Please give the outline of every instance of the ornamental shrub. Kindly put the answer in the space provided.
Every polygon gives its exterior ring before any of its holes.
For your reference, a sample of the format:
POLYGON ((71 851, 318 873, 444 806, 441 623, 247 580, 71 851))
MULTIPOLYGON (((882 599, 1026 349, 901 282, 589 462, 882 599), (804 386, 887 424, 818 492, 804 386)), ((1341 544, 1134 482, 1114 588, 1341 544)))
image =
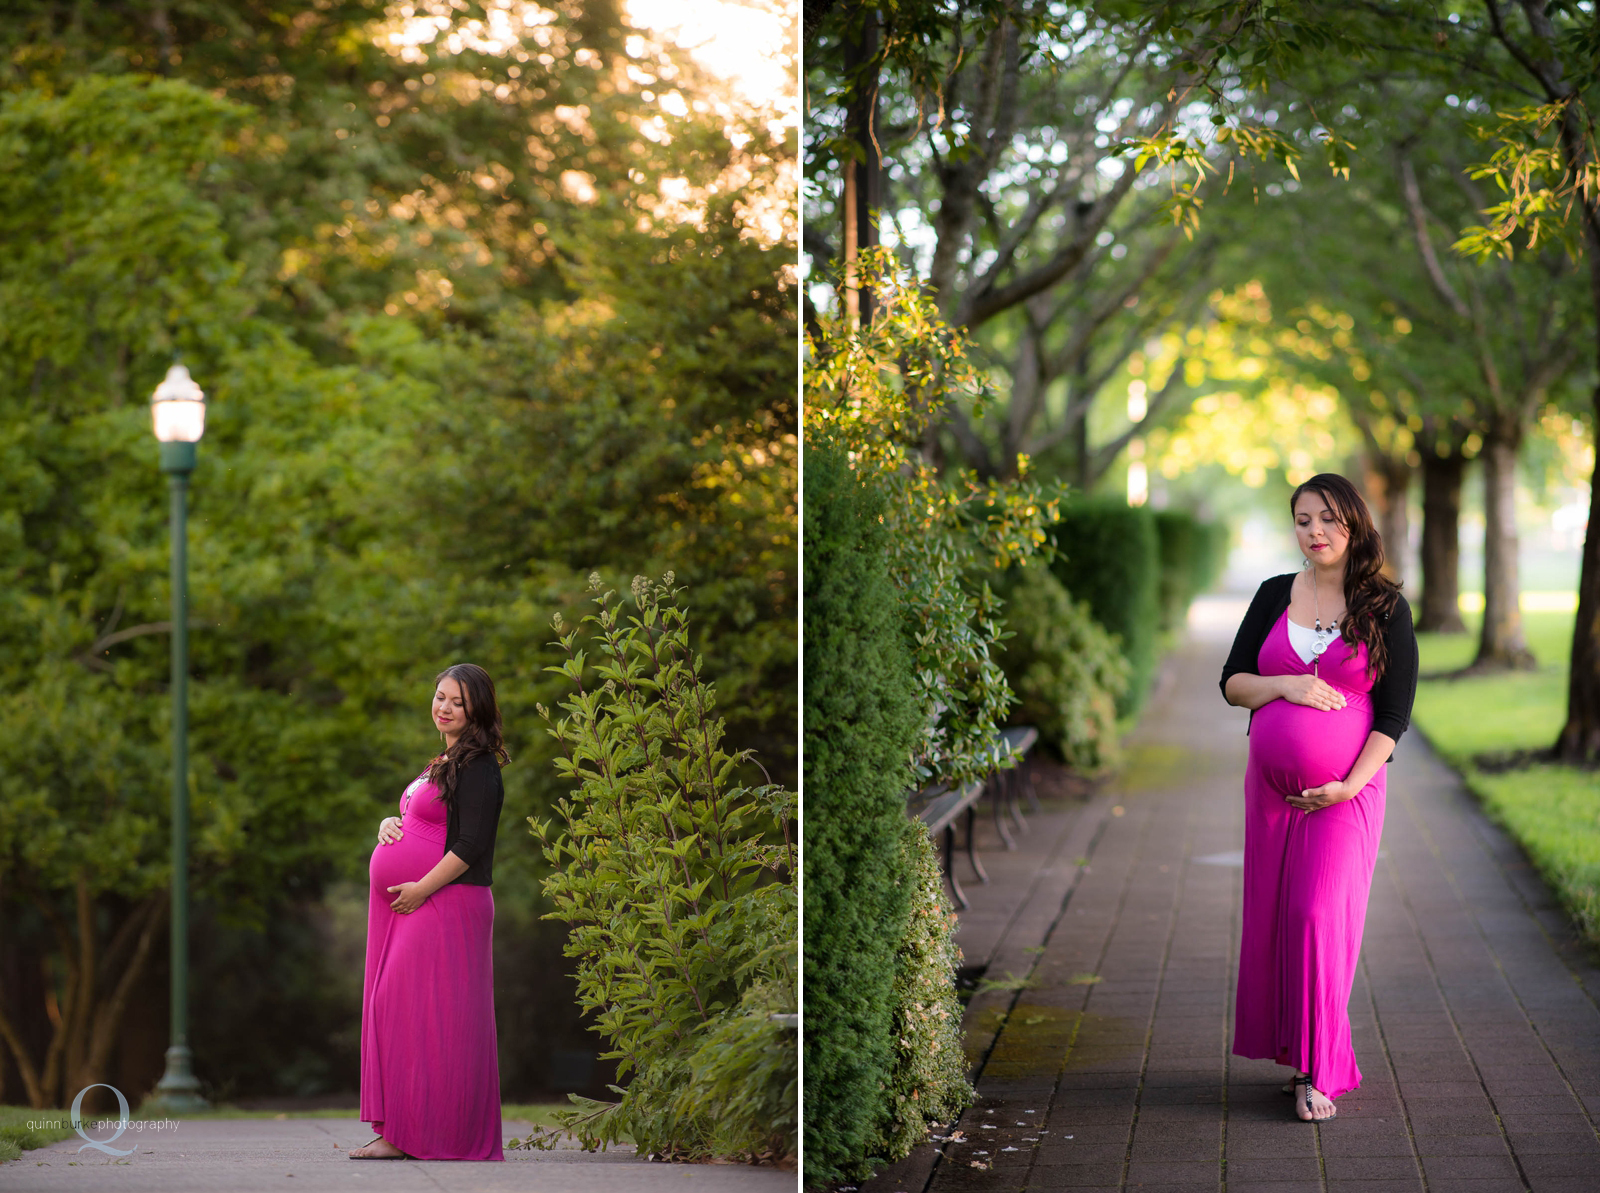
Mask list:
POLYGON ((892 1161, 902 1158, 926 1139, 929 1125, 951 1123, 975 1098, 968 1077, 961 1028, 963 1010, 954 985, 961 954, 954 941, 956 915, 949 900, 936 848, 923 824, 906 816, 902 822, 900 865, 902 881, 910 883, 911 899, 897 951, 892 1034, 895 1054, 887 1101, 888 1116, 880 1137, 880 1152, 892 1161))
POLYGON ((1087 602, 1096 620, 1118 639, 1130 666, 1129 687, 1117 698, 1117 716, 1126 717, 1140 709, 1147 695, 1156 665, 1160 624, 1160 545, 1153 512, 1145 507, 1130 507, 1118 499, 1090 498, 1066 502, 1054 528, 1058 553, 1051 569, 1073 597, 1087 602))
POLYGON ((753 752, 726 753, 712 686, 700 678, 700 657, 688 651, 687 617, 669 571, 658 584, 634 578, 631 613, 591 575, 598 612, 587 615, 600 658, 592 668, 558 613, 553 622, 568 660, 557 668, 577 689, 549 730, 563 751, 555 766, 578 790, 556 803, 563 832, 530 816, 530 827, 555 871, 542 884, 556 910, 546 916, 573 925, 565 953, 577 959, 578 1002, 613 1048, 601 1056, 634 1077, 610 1104, 570 1094, 577 1107, 557 1117, 590 1151, 629 1137, 640 1152, 681 1159, 783 1159, 796 1154, 796 1041, 771 1015, 797 1011, 796 850, 789 831, 795 795, 774 784, 742 785, 753 752))
POLYGON ((822 433, 806 440, 804 469, 805 653, 803 708, 805 806, 805 1179, 815 1185, 862 1176, 887 1157, 883 1133, 894 1076, 897 955, 913 892, 903 859, 906 793, 912 782, 910 759, 921 725, 898 596, 889 578, 885 494, 852 471, 843 450, 822 433))
POLYGON ((1011 713, 1011 724, 1037 726, 1042 743, 1071 767, 1092 775, 1116 766, 1119 743, 1116 722, 1116 701, 1126 690, 1131 669, 1118 643, 1095 619, 1086 602, 1075 600, 1047 567, 1017 565, 998 574, 991 584, 1002 598, 1005 624, 1012 634, 1002 645, 1000 659, 1010 685, 1020 702, 1011 713))

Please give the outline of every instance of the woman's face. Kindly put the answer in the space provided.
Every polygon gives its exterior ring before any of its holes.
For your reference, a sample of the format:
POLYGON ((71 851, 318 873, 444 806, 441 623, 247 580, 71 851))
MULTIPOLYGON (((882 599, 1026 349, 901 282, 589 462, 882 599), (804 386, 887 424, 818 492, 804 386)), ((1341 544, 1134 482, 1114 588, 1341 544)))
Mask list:
POLYGON ((1323 496, 1313 490, 1306 490, 1294 505, 1294 517, 1298 544, 1303 556, 1319 567, 1337 566, 1344 561, 1349 542, 1349 534, 1323 496))
POLYGON ((467 721, 467 708, 464 691, 457 680, 447 676, 439 681, 433 698, 432 713, 437 728, 448 737, 454 737, 463 731, 467 721))

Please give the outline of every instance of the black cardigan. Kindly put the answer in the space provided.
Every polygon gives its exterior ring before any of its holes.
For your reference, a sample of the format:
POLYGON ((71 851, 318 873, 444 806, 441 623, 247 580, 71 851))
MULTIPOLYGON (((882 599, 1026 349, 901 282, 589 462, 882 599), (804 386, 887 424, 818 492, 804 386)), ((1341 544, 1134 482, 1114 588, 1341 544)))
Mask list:
POLYGON ((496 833, 504 795, 499 763, 492 755, 484 754, 469 760, 459 771, 452 805, 448 805, 446 851, 454 853, 469 866, 453 883, 492 886, 492 866, 496 833))
MULTIPOLYGON (((1398 741, 1409 724, 1416 689, 1418 653, 1410 607, 1403 595, 1398 597, 1391 615, 1385 619, 1385 634, 1388 657, 1385 672, 1375 683, 1370 694, 1374 712, 1372 729, 1398 741)), ((1238 631, 1222 673, 1220 684, 1226 699, 1226 685, 1230 677, 1239 673, 1258 674, 1258 657, 1261 648, 1278 619, 1289 606, 1293 581, 1298 573, 1289 573, 1264 580, 1256 593, 1238 631)))

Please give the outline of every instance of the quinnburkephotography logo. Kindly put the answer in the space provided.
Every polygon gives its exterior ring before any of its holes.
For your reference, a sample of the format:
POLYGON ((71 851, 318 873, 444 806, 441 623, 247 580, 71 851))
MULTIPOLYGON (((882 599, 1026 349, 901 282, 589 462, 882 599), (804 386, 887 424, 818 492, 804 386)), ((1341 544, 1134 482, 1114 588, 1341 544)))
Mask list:
MULTIPOLYGON (((138 1148, 120 1150, 108 1146, 129 1129, 158 1131, 175 1130, 179 1122, 169 1119, 130 1121, 128 1101, 117 1087, 104 1084, 91 1084, 78 1092, 71 1105, 71 1125, 86 1142, 78 1150, 79 1154, 91 1146, 110 1156, 121 1157, 133 1154, 138 1148), (80 1116, 81 1106, 84 1096, 94 1088, 108 1088, 116 1095, 120 1109, 120 1120, 101 1119, 84 1123, 80 1116), (85 1132, 85 1127, 99 1129, 116 1126, 116 1133, 104 1141, 91 1139, 85 1132)), ((47 1127, 60 1127, 59 1118, 27 1122, 28 1129, 41 1129, 47 1127)))
POLYGON ((71 1106, 72 1125, 81 1137, 88 1142, 78 1149, 79 1153, 89 1147, 93 1147, 109 1155, 116 1156, 126 1156, 138 1149, 118 1150, 107 1145, 119 1138, 129 1125, 129 1105, 121 1091, 109 1085, 90 1085, 79 1091, 71 1106), (85 1094, 92 1088, 109 1088, 115 1093, 119 1105, 120 1119, 116 1133, 104 1142, 91 1139, 86 1133, 80 1119, 80 1107, 85 1094))

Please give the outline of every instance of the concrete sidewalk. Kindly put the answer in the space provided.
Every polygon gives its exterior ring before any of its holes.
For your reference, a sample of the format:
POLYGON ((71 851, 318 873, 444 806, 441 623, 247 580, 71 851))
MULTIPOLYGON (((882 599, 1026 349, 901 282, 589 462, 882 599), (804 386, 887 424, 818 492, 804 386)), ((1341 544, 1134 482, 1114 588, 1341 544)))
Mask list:
POLYGON ((975 995, 964 1019, 981 1101, 956 1125, 957 1136, 870 1182, 871 1193, 1094 1189, 1267 1191, 1600 1191, 1600 975, 1516 847, 1492 826, 1414 728, 1402 739, 1390 771, 1386 824, 1350 1013, 1363 1085, 1338 1101, 1339 1119, 1319 1126, 1299 1122, 1280 1088, 1288 1070, 1230 1055, 1239 924, 1246 713, 1225 705, 1216 684, 1244 601, 1208 597, 1195 605, 1188 644, 1168 660, 1119 783, 1076 807, 1057 807, 1038 822, 1032 874, 969 889, 977 914, 964 947, 988 960, 987 977, 1022 981, 975 995))
MULTIPOLYGON (((373 1132, 356 1118, 180 1120, 174 1129, 158 1132, 127 1130, 111 1147, 139 1147, 136 1154, 118 1160, 85 1146, 79 1137, 22 1153, 21 1159, 0 1165, 0 1190, 109 1190, 118 1193, 331 1193, 348 1190, 495 1193, 512 1190, 548 1193, 792 1193, 799 1188, 797 1174, 748 1166, 650 1163, 627 1150, 588 1154, 574 1148, 543 1152, 507 1151, 504 1163, 349 1159, 347 1152, 373 1139, 373 1132)), ((527 1135, 529 1124, 506 1123, 505 1139, 527 1135)), ((110 1132, 96 1129, 91 1137, 104 1140, 110 1132)))

